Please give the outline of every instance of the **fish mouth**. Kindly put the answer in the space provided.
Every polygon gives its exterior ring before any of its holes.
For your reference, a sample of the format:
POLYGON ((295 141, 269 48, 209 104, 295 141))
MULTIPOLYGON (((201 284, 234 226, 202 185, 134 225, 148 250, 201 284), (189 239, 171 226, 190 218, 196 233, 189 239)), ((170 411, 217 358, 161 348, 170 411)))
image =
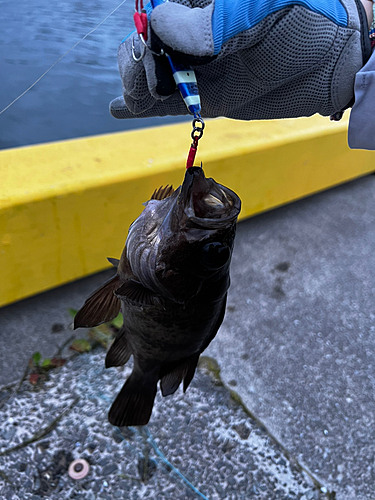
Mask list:
POLYGON ((231 190, 217 183, 211 178, 206 178, 202 167, 191 167, 185 172, 185 177, 178 196, 177 203, 184 212, 187 219, 187 225, 214 229, 223 227, 234 222, 237 218, 240 211, 241 203, 239 197, 231 190))
POLYGON ((206 186, 206 179, 202 167, 191 167, 186 170, 184 179, 179 196, 179 202, 187 206, 189 203, 193 188, 194 186, 194 191, 198 191, 199 187, 204 190, 206 186))

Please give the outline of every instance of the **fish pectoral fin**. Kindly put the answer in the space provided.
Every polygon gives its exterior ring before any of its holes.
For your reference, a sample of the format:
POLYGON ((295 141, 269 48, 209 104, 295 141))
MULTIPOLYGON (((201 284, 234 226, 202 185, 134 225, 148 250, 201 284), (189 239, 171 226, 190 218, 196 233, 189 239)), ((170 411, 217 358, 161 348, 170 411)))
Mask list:
POLYGON ((112 264, 117 270, 120 261, 119 260, 119 259, 108 257, 107 259, 110 264, 112 264))
POLYGON ((121 303, 119 299, 114 295, 114 291, 118 288, 121 283, 120 277, 116 274, 102 285, 92 294, 88 298, 82 307, 77 313, 74 319, 74 329, 81 327, 92 327, 111 320, 117 316, 120 310, 121 303))
POLYGON ((155 303, 156 294, 147 288, 142 285, 141 283, 134 280, 129 280, 121 285, 115 292, 116 296, 121 299, 125 297, 135 303, 142 306, 145 305, 147 306, 152 305, 155 303))
POLYGON ((146 425, 149 421, 151 415, 155 397, 157 390, 157 384, 158 378, 154 373, 146 374, 133 372, 116 398, 110 409, 108 417, 109 421, 112 425, 120 427, 125 426, 137 426, 146 425))
POLYGON ((222 302, 221 309, 215 324, 212 329, 210 334, 203 344, 201 348, 200 353, 202 353, 209 345, 216 335, 223 321, 225 316, 227 298, 227 294, 226 292, 222 300, 222 302))
POLYGON ((173 194, 175 190, 174 190, 173 186, 169 185, 167 185, 164 187, 162 186, 155 190, 152 195, 150 199, 161 200, 167 198, 173 194))
POLYGON ((106 355, 105 362, 105 368, 113 367, 122 366, 126 364, 130 357, 132 353, 129 346, 125 336, 125 330, 121 329, 117 334, 115 339, 111 345, 106 355))
MULTIPOLYGON (((174 367, 164 375, 161 377, 161 381, 160 385, 162 394, 164 397, 172 394, 176 391, 183 380, 184 382, 184 393, 194 376, 199 357, 199 352, 193 355, 180 361, 178 365, 174 367)), ((169 369, 165 367, 164 369, 169 369)))

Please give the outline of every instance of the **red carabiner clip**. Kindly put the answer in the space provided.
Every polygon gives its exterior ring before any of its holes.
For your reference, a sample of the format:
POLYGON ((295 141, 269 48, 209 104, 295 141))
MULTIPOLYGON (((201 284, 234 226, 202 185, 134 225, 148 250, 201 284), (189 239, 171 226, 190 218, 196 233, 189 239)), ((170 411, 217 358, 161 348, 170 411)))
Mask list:
POLYGON ((135 12, 133 17, 135 26, 138 34, 141 38, 142 35, 144 41, 147 41, 147 29, 148 21, 146 12, 144 8, 143 1, 144 0, 135 0, 135 12))
POLYGON ((195 138, 194 136, 193 142, 191 145, 188 156, 187 160, 186 169, 188 169, 193 166, 194 166, 194 162, 196 155, 198 146, 198 142, 199 138, 196 136, 195 138))
POLYGON ((194 165, 194 161, 196 156, 198 145, 198 141, 202 138, 205 125, 204 121, 200 116, 199 118, 195 117, 192 122, 193 128, 191 135, 193 141, 190 148, 187 160, 186 169, 188 169, 194 165), (198 128, 197 124, 201 124, 198 128))

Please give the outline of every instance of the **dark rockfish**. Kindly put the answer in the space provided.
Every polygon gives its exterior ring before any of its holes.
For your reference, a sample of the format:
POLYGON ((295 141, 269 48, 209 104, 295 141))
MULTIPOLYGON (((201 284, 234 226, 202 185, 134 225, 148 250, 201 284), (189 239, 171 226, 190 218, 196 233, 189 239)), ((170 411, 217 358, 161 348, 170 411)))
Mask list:
POLYGON ((173 394, 183 380, 184 392, 193 378, 199 357, 215 336, 224 318, 227 293, 230 284, 229 269, 235 234, 236 223, 240 210, 240 200, 234 192, 205 176, 201 167, 191 167, 186 172, 183 184, 175 191, 169 186, 155 191, 142 213, 130 226, 125 248, 117 265, 117 274, 90 296, 77 314, 75 320, 75 327, 90 327, 114 319, 122 306, 124 322, 106 356, 106 367, 123 366, 133 354, 134 362, 133 371, 115 400, 109 412, 109 423, 118 426, 146 425, 150 418, 159 379, 163 396, 173 394))

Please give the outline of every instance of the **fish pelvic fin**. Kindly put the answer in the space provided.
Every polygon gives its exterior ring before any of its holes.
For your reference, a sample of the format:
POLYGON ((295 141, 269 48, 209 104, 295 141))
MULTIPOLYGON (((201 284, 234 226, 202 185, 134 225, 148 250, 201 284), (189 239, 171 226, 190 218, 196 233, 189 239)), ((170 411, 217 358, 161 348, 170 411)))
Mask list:
POLYGON ((187 367, 185 363, 183 363, 176 368, 172 371, 168 373, 161 378, 160 386, 162 394, 165 397, 174 394, 180 385, 187 373, 187 367))
POLYGON ((119 260, 119 259, 108 257, 107 259, 110 264, 112 264, 117 270, 120 261, 119 260))
POLYGON ((141 373, 133 371, 131 375, 124 385, 111 407, 109 412, 108 419, 111 424, 118 427, 127 426, 139 426, 146 425, 149 421, 152 411, 155 397, 157 390, 158 373, 153 372, 149 373, 141 373))
POLYGON ((226 305, 227 294, 222 298, 222 303, 219 315, 210 333, 210 334, 201 347, 200 352, 194 354, 178 362, 171 365, 166 365, 162 366, 161 375, 161 391, 163 396, 167 396, 173 394, 178 388, 183 380, 183 390, 185 393, 194 377, 200 354, 206 349, 215 336, 224 318, 226 305))
POLYGON ((167 185, 164 187, 162 186, 155 190, 152 195, 150 199, 161 200, 167 198, 173 194, 175 190, 174 189, 172 185, 167 185))
POLYGON ((121 285, 121 281, 118 275, 116 274, 99 287, 94 293, 90 295, 76 315, 74 319, 74 329, 81 327, 92 327, 111 320, 117 316, 120 310, 121 303, 119 299, 114 295, 114 291, 121 285))
POLYGON ((161 381, 160 385, 162 394, 165 397, 172 394, 177 390, 183 380, 184 382, 184 393, 194 376, 199 357, 199 352, 193 355, 180 361, 177 366, 174 362, 174 367, 170 367, 164 366, 162 371, 168 371, 161 377, 161 381))
POLYGON ((125 334, 125 330, 121 329, 117 334, 115 339, 111 345, 107 353, 105 360, 105 368, 121 366, 125 365, 128 361, 132 353, 128 344, 125 334))
POLYGON ((152 291, 142 285, 141 283, 134 280, 129 280, 122 284, 115 292, 116 296, 120 299, 122 298, 126 298, 130 300, 136 304, 142 306, 149 306, 155 303, 156 294, 152 291))
POLYGON ((199 353, 195 355, 194 356, 194 357, 189 364, 187 372, 184 378, 183 390, 184 392, 185 393, 191 382, 194 376, 198 362, 200 354, 199 353))

